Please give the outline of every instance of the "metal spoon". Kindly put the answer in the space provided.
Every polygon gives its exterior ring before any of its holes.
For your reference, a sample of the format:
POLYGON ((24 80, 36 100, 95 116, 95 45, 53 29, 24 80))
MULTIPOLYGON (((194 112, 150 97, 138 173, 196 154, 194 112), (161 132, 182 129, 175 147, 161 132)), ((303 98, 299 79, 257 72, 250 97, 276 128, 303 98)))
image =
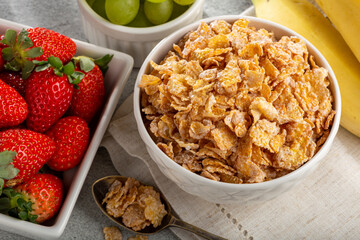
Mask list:
MULTIPOLYGON (((129 177, 119 176, 108 176, 103 178, 99 179, 93 183, 92 188, 92 194, 98 206, 104 214, 116 223, 127 229, 132 232, 141 234, 150 235, 158 232, 168 227, 176 227, 184 229, 192 232, 206 239, 215 240, 226 240, 226 239, 215 235, 197 227, 185 222, 174 216, 174 213, 169 203, 165 198, 161 192, 156 188, 155 188, 160 194, 162 203, 164 204, 166 209, 168 213, 163 219, 161 225, 155 228, 151 225, 139 231, 135 231, 130 228, 126 227, 122 222, 120 218, 115 218, 107 213, 105 205, 102 202, 109 188, 116 179, 124 184, 129 177)), ((147 185, 142 183, 140 184, 147 185)))

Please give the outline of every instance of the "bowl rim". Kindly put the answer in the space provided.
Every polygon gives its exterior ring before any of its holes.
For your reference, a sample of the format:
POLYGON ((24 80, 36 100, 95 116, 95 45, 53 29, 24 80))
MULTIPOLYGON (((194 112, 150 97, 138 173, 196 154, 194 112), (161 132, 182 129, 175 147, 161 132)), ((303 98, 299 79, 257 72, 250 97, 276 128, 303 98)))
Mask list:
POLYGON ((205 0, 197 0, 182 14, 176 18, 163 24, 147 27, 132 27, 120 25, 115 24, 108 21, 97 14, 89 5, 86 0, 77 0, 79 5, 90 15, 92 19, 101 25, 108 30, 137 35, 151 34, 155 34, 173 29, 186 19, 192 16, 195 11, 201 8, 205 0))
POLYGON ((291 29, 277 23, 267 20, 251 16, 233 15, 224 15, 202 19, 195 22, 174 32, 156 45, 144 61, 139 71, 134 87, 133 103, 134 113, 140 136, 147 147, 159 154, 162 159, 166 159, 168 166, 185 176, 206 185, 210 184, 217 187, 229 190, 241 191, 242 190, 252 190, 263 189, 290 181, 300 174, 301 175, 311 168, 322 159, 323 159, 329 150, 339 129, 341 113, 341 100, 340 91, 337 80, 333 71, 328 62, 318 49, 305 38, 291 29), (156 53, 176 35, 181 35, 180 39, 188 32, 197 28, 202 21, 208 23, 212 21, 221 19, 229 22, 233 22, 242 18, 250 20, 249 26, 253 22, 261 23, 285 31, 289 35, 298 37, 305 41, 308 49, 310 51, 318 58, 318 62, 322 62, 322 67, 327 69, 329 78, 334 91, 332 93, 334 100, 333 105, 336 112, 329 135, 322 147, 315 155, 300 167, 285 175, 268 181, 257 183, 234 184, 217 181, 212 180, 190 171, 181 166, 168 157, 164 152, 160 150, 150 136, 143 122, 140 106, 140 89, 138 86, 140 82, 141 78, 153 57, 156 53))

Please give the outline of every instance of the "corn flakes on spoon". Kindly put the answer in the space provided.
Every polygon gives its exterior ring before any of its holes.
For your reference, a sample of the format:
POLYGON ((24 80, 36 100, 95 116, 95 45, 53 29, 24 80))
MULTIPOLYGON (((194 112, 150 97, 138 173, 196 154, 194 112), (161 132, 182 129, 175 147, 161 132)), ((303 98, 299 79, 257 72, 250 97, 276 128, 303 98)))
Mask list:
MULTIPOLYGON (((108 176, 103 178, 99 179, 93 183, 92 188, 92 194, 98 206, 104 214, 116 223, 127 229, 132 232, 146 235, 150 235, 158 232, 168 227, 176 227, 184 229, 192 232, 206 239, 215 240, 225 240, 225 238, 220 237, 185 222, 181 220, 174 216, 174 213, 169 203, 165 198, 160 191, 156 190, 160 195, 161 202, 164 206, 167 213, 164 213, 164 216, 159 226, 155 227, 151 224, 140 230, 135 231, 135 230, 131 228, 126 226, 123 221, 125 221, 124 215, 121 217, 114 217, 113 211, 112 213, 106 205, 111 201, 104 202, 104 198, 109 200, 109 193, 107 196, 109 189, 113 189, 117 182, 119 186, 129 187, 129 184, 127 182, 130 178, 122 176, 108 176)), ((134 216, 135 220, 130 221, 135 223, 139 218, 138 216, 134 216)), ((138 191, 143 192, 150 192, 147 190, 142 190, 138 187, 138 191)), ((133 179, 132 180, 137 182, 143 186, 147 186, 133 179)), ((132 206, 139 205, 136 203, 132 203, 134 204, 128 206, 132 206)), ((128 195, 127 198, 135 199, 128 195)), ((149 199, 146 200, 142 202, 149 202, 149 199)), ((140 211, 135 211, 136 215, 140 211)), ((124 201, 127 199, 123 199, 120 201, 124 201)), ((117 194, 111 194, 113 196, 117 194)), ((131 189, 128 191, 131 192, 131 189)))

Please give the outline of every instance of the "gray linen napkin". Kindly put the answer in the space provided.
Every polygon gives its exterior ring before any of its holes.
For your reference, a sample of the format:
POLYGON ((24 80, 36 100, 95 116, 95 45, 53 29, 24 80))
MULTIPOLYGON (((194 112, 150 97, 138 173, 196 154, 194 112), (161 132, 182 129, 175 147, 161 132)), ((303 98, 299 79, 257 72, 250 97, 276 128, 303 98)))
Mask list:
MULTIPOLYGON (((215 204, 191 195, 183 191, 163 175, 147 153, 145 146, 138 133, 132 110, 132 95, 120 107, 114 115, 102 144, 109 152, 115 167, 122 175, 131 176, 147 183, 156 185, 164 194, 181 219, 211 232, 232 240, 245 239, 337 239, 341 238, 354 239, 360 236, 360 206, 359 202, 360 196, 360 139, 341 128, 328 155, 316 170, 301 183, 288 192, 270 201, 244 204, 215 204)), ((197 239, 193 236, 176 229, 172 230, 182 239, 197 239)))

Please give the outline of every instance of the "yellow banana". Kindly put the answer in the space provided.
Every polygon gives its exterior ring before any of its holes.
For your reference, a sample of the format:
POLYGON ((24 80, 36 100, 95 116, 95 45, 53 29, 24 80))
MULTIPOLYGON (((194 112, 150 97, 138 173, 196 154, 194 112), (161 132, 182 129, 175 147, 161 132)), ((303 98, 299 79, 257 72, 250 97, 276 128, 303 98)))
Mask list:
POLYGON ((313 44, 324 56, 332 67, 338 81, 340 89, 342 101, 342 106, 341 125, 354 134, 360 137, 360 64, 340 34, 315 6, 306 0, 252 0, 255 7, 257 17, 267 19, 283 25, 293 30, 303 36, 313 44))
POLYGON ((342 0, 344 1, 336 0, 315 0, 315 1, 340 33, 360 63, 360 4, 360 0, 342 0))

